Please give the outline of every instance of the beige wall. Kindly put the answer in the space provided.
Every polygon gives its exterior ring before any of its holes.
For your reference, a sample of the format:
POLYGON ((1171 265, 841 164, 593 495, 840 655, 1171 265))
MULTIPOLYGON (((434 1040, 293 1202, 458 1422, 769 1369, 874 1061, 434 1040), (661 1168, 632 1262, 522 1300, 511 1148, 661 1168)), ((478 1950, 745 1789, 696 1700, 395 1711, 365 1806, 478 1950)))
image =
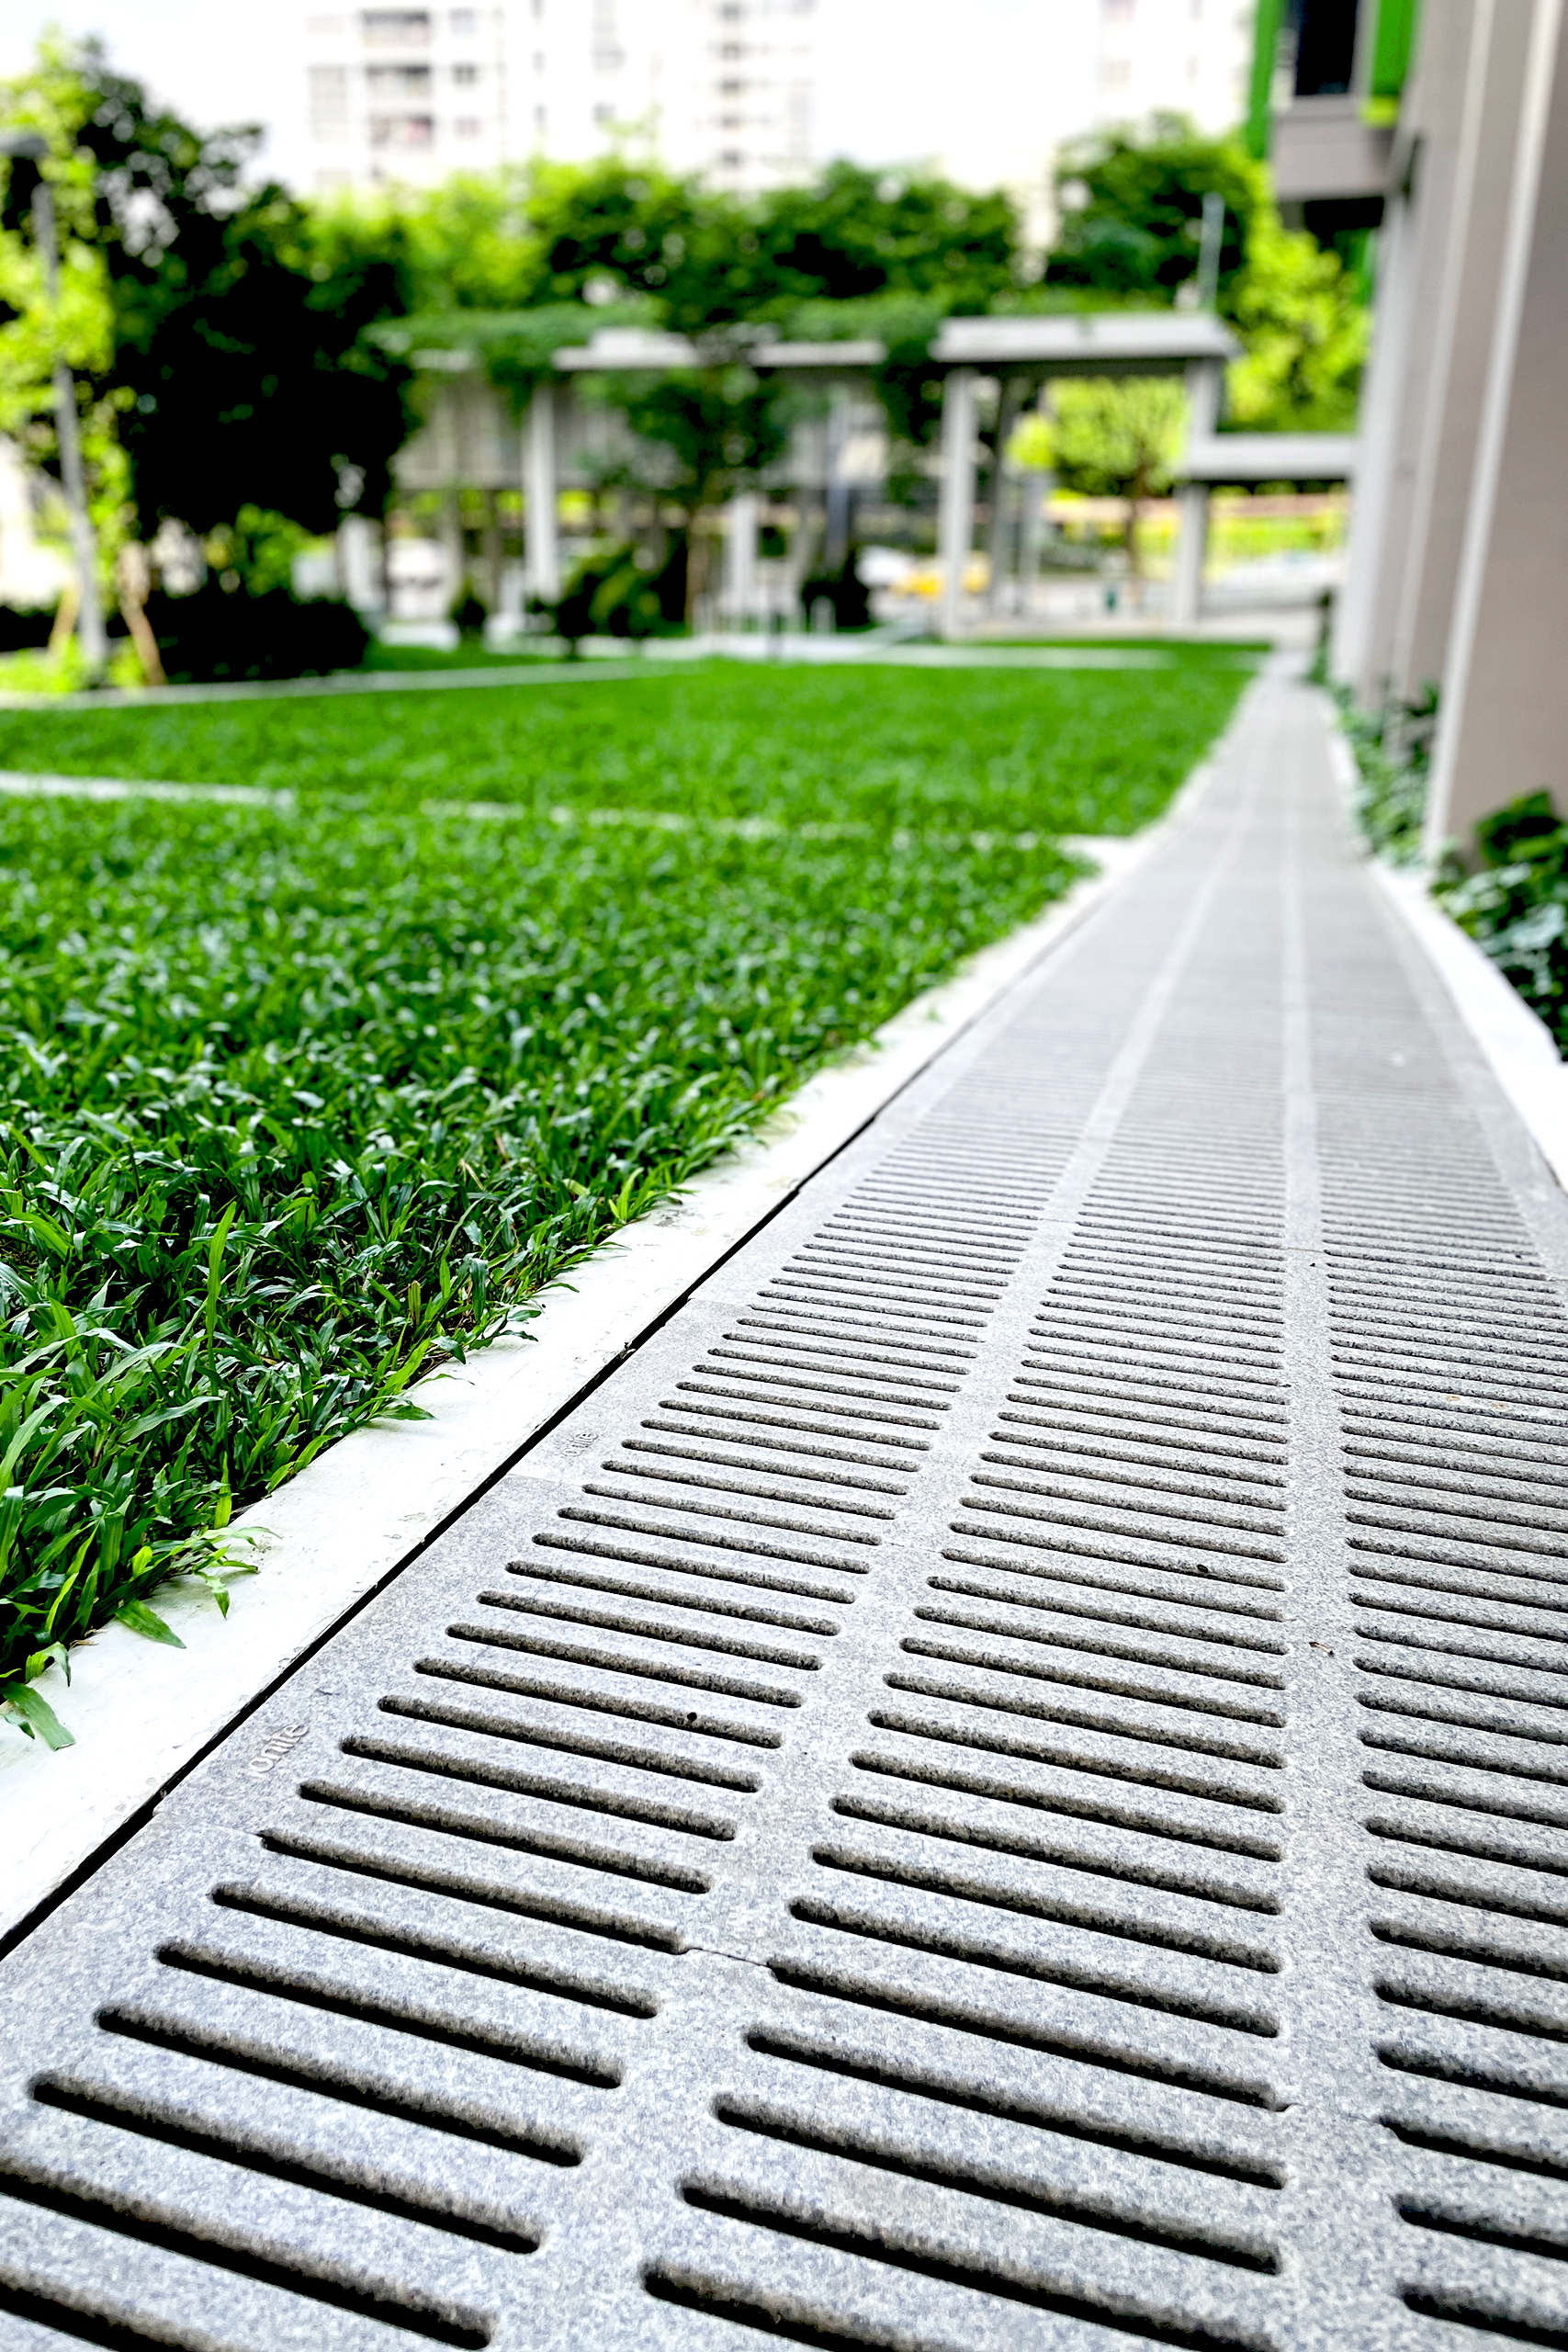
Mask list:
POLYGON ((1445 322, 1443 293, 1456 241, 1456 210, 1468 70, 1476 17, 1488 13, 1492 0, 1426 0, 1417 67, 1402 112, 1399 153, 1404 160, 1402 189, 1393 197, 1382 242, 1389 277, 1401 279, 1378 289, 1394 348, 1383 351, 1369 402, 1367 457, 1362 478, 1368 495, 1357 525, 1354 566, 1338 646, 1339 670, 1364 702, 1378 704, 1387 693, 1393 663, 1396 628, 1416 526, 1420 464, 1434 389, 1444 374, 1438 345, 1445 322))
POLYGON ((1513 177, 1514 154, 1531 14, 1522 0, 1476 0, 1464 76, 1464 102, 1447 269, 1438 291, 1430 380, 1412 496, 1410 536, 1403 579, 1398 584, 1387 680, 1396 700, 1411 701, 1443 677, 1485 383, 1513 177))
MULTIPOLYGON (((1523 794, 1547 789, 1568 814, 1568 54, 1562 0, 1533 0, 1529 48, 1513 145, 1515 170, 1443 691, 1428 824, 1428 845, 1467 834, 1479 818, 1523 794)), ((1527 0, 1502 0, 1524 12, 1527 0)))

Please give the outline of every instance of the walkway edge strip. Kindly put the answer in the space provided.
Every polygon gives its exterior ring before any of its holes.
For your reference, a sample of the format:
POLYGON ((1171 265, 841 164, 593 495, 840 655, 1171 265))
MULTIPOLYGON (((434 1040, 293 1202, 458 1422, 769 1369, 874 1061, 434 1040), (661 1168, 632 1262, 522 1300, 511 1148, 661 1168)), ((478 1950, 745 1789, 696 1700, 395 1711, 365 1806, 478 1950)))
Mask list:
MULTIPOLYGON (((1559 1185, 1568 1191, 1568 1069, 1547 1026, 1521 998, 1486 953, 1431 897, 1427 876, 1419 870, 1398 868, 1372 856, 1367 865, 1376 887, 1435 968, 1459 1016, 1532 1137, 1559 1185)), ((1356 838, 1359 771, 1337 709, 1326 695, 1323 697, 1329 756, 1348 831, 1356 838)))
POLYGON ((1558 1183, 1568 1190, 1568 1070, 1546 1025, 1516 991, 1486 953, 1431 898, 1423 878, 1372 862, 1371 871, 1382 894, 1402 918, 1437 971, 1461 1020, 1530 1133, 1558 1183))
POLYGON ((320 1642, 403 1567, 549 1425, 647 1337, 725 1257, 754 1233, 912 1080, 1073 931, 1190 816, 1252 701, 1252 686, 1160 821, 1134 839, 1073 842, 1100 867, 1039 918, 978 954, 956 978, 915 1000, 846 1061, 809 1080, 761 1134, 694 1182, 682 1196, 630 1227, 553 1291, 528 1340, 502 1340, 411 1391, 433 1418, 360 1430, 329 1449, 287 1487, 237 1518, 258 1532, 259 1576, 236 1582, 227 1620, 198 1589, 165 1588, 156 1605, 186 1646, 157 1646, 113 1623, 73 1652, 71 1687, 51 1668, 42 1685, 75 1742, 55 1754, 0 1721, 0 1846, 8 1864, 0 1898, 0 1939, 7 1939, 76 1879, 320 1642))

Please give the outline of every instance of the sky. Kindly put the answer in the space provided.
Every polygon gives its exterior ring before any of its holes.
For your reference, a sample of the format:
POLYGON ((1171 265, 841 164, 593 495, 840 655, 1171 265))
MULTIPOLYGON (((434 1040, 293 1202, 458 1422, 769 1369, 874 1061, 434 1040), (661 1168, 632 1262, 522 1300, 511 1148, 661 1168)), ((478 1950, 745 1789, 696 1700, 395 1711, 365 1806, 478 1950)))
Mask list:
POLYGON ((233 120, 286 121, 298 104, 294 87, 300 73, 297 48, 276 38, 276 16, 271 6, 242 6, 231 0, 56 0, 43 6, 29 0, 10 0, 0 15, 0 79, 24 70, 43 30, 54 24, 75 35, 102 34, 115 65, 149 85, 153 92, 203 129, 233 120))
MULTIPOLYGON (((1012 176, 1014 157, 1041 154, 1049 140, 1051 47, 1044 29, 1088 15, 1091 0, 833 0, 821 10, 823 68, 818 85, 817 144, 822 155, 847 154, 868 163, 935 159, 962 181, 987 186, 1012 176)), ((233 120, 261 120, 273 127, 263 164, 286 179, 300 161, 291 130, 303 101, 299 50, 279 32, 303 1, 167 0, 10 0, 0 13, 0 79, 23 70, 46 26, 59 23, 73 34, 101 33, 113 61, 202 128, 233 120)))

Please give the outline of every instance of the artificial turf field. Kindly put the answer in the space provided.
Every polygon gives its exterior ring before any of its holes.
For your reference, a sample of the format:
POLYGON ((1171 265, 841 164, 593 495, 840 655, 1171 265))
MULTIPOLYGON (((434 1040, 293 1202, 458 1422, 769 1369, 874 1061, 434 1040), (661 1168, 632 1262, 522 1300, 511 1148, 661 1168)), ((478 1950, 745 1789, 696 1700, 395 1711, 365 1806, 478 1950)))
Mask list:
POLYGON ((626 682, 0 715, 0 768, 264 787, 287 803, 0 799, 0 1691, 21 1718, 55 1736, 37 1678, 66 1645, 117 1612, 157 1637, 146 1596, 170 1574, 223 1570, 228 1518, 355 1426, 399 1409, 413 1375, 524 1319, 539 1287, 713 1159, 807 1075, 1067 887, 1077 869, 1059 837, 1131 832, 1156 817, 1231 712, 1247 667, 1198 658, 1161 671, 1037 672, 686 666, 626 682))

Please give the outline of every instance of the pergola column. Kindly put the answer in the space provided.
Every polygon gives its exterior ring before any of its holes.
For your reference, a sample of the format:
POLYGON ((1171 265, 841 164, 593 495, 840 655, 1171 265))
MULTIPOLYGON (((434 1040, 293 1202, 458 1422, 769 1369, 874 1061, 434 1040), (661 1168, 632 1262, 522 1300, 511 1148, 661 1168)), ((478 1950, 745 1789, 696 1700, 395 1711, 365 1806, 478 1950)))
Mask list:
POLYGON ((756 590, 760 502, 756 492, 738 492, 728 503, 724 510, 725 556, 724 600, 729 618, 743 620, 750 616, 756 590))
POLYGON ((547 604, 558 600, 561 590, 558 532, 554 398, 554 386, 547 379, 536 385, 530 401, 524 439, 525 514, 525 572, 526 594, 547 604))
POLYGON ((823 571, 836 574, 847 560, 850 532, 850 485, 843 473, 843 452, 850 432, 852 396, 848 386, 837 384, 830 390, 826 444, 823 571))
POLYGON ((1190 481, 1182 485, 1179 494, 1179 526, 1175 558, 1172 616, 1173 626, 1183 628, 1195 628, 1201 617, 1202 577, 1206 557, 1211 489, 1206 482, 1190 481))
POLYGON ((939 561, 942 578, 941 633, 945 639, 957 636, 960 626, 964 571, 971 552, 975 495, 975 369, 961 366, 949 370, 944 385, 939 518, 939 561))
MULTIPOLYGON (((1173 624, 1182 628, 1196 627, 1201 616, 1202 576, 1207 549, 1210 486, 1201 481, 1184 483, 1179 497, 1179 516, 1173 589, 1173 624)), ((1223 389, 1223 362, 1201 360, 1189 363, 1186 371, 1189 447, 1209 440, 1217 431, 1223 389)))
POLYGON ((990 510, 988 537, 989 575, 987 592, 987 611, 994 616, 1002 610, 1001 593, 1009 569, 1009 509, 1011 478, 1007 460, 1007 448, 1018 422, 1024 387, 1015 375, 1003 378, 998 393, 995 457, 990 481, 990 510))

